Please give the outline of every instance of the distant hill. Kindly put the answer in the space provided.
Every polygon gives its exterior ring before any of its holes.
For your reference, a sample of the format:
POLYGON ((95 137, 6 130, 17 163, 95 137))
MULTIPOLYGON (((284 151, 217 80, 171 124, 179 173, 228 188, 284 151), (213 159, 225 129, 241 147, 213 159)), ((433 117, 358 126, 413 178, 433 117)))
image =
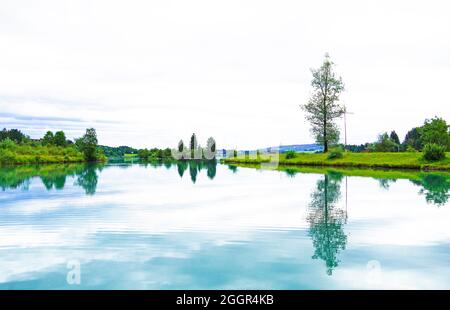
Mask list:
POLYGON ((274 147, 267 148, 265 149, 270 149, 273 151, 277 151, 277 150, 282 153, 284 153, 288 151, 305 152, 321 152, 323 151, 323 147, 322 145, 314 144, 300 144, 296 145, 286 145, 274 147))
MULTIPOLYGON (((323 150, 323 146, 316 144, 297 144, 295 145, 286 145, 269 147, 258 149, 261 150, 265 150, 267 151, 284 153, 293 150, 291 151, 300 152, 322 152, 323 150)), ((232 154, 233 150, 227 150, 221 149, 217 151, 217 155, 219 158, 224 157, 225 152, 232 154)), ((253 154, 257 152, 257 150, 238 150, 238 155, 245 154, 247 151, 249 154, 253 154)))

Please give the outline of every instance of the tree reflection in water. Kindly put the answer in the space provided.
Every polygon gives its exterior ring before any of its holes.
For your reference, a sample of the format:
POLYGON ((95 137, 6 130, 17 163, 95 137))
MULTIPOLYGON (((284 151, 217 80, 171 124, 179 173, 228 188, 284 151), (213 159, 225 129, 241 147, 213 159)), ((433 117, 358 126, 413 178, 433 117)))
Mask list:
POLYGON ((309 205, 309 214, 307 219, 310 225, 309 235, 312 239, 315 251, 312 259, 320 259, 324 261, 326 265, 328 275, 332 275, 333 269, 338 266, 339 262, 338 255, 341 250, 345 250, 347 241, 347 237, 343 229, 346 222, 346 212, 335 205, 338 201, 340 197, 340 185, 343 177, 341 174, 329 172, 324 175, 322 179, 317 182, 316 190, 311 195, 312 200, 309 205))
POLYGON ((449 199, 450 183, 445 176, 436 174, 423 174, 419 180, 412 180, 413 184, 420 186, 419 194, 424 195, 427 202, 440 206, 445 205, 449 199))

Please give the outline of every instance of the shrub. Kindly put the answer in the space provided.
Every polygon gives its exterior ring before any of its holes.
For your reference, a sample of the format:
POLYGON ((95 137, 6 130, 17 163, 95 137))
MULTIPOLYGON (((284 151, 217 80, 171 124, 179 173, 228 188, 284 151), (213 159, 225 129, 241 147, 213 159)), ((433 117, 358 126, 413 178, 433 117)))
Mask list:
POLYGON ((334 148, 330 150, 327 157, 329 159, 336 159, 343 158, 343 150, 340 148, 334 148))
POLYGON ((8 138, 4 139, 4 140, 0 142, 0 148, 5 149, 13 149, 16 145, 16 143, 12 140, 8 138))
POLYGON ((14 163, 16 158, 15 157, 13 152, 7 149, 3 150, 0 150, 0 163, 7 164, 14 163))
POLYGON ((423 158, 428 161, 433 161, 440 160, 445 158, 445 155, 446 147, 444 146, 432 143, 429 143, 424 146, 423 151, 423 158))
POLYGON ((286 154, 286 159, 292 159, 296 157, 297 155, 298 154, 294 151, 290 150, 291 151, 287 151, 286 154))
POLYGON ((406 149, 406 153, 407 152, 413 153, 418 151, 413 147, 414 146, 409 145, 408 145, 406 149))

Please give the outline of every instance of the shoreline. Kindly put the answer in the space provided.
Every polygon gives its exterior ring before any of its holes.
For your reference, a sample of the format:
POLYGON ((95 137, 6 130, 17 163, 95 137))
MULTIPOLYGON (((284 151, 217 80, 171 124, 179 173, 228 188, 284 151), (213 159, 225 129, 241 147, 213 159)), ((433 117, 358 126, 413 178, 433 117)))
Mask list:
MULTIPOLYGON (((344 154, 343 158, 337 159, 327 159, 327 155, 322 153, 318 154, 313 154, 297 153, 294 158, 286 159, 286 154, 280 154, 278 162, 279 166, 292 167, 347 168, 382 169, 425 171, 437 171, 450 172, 450 160, 448 154, 446 159, 434 162, 425 162, 421 157, 421 153, 348 153, 344 154)), ((259 165, 263 163, 276 163, 276 160, 272 161, 271 155, 262 155, 258 158, 239 157, 233 158, 227 158, 221 159, 221 163, 239 165, 259 165)))

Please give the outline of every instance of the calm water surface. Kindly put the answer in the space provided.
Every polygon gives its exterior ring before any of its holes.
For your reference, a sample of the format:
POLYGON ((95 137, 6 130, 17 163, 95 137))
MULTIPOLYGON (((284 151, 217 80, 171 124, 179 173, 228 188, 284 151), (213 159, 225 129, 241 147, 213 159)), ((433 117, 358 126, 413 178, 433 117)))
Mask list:
POLYGON ((415 288, 431 289, 435 288, 450 289, 450 177, 448 173, 371 173, 372 177, 351 176, 359 173, 332 170, 274 171, 211 164, 145 165, 121 163, 99 166, 77 165, 56 165, 0 168, 0 289, 275 289, 355 289, 378 288, 406 289, 415 288), (80 266, 80 285, 69 284, 66 277, 78 262, 80 266))

